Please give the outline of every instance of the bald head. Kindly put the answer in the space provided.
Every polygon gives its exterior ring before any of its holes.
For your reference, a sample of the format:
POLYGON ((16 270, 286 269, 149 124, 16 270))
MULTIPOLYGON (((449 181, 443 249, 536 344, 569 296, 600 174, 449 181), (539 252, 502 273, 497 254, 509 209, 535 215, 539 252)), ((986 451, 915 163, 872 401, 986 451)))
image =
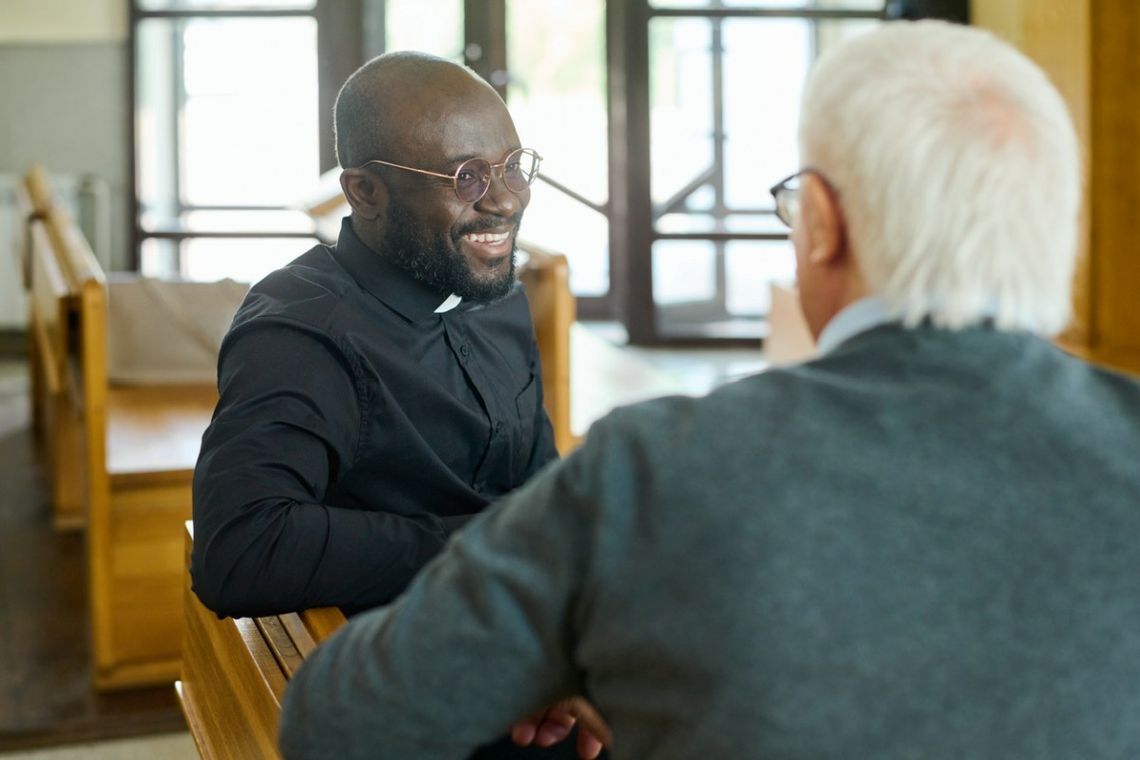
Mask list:
POLYGON ((335 107, 334 128, 338 161, 343 169, 358 166, 371 159, 385 157, 394 143, 398 145, 424 121, 445 118, 451 109, 462 108, 464 103, 492 99, 503 103, 494 89, 470 70, 440 57, 414 51, 399 51, 385 54, 372 59, 349 77, 339 92, 335 107))

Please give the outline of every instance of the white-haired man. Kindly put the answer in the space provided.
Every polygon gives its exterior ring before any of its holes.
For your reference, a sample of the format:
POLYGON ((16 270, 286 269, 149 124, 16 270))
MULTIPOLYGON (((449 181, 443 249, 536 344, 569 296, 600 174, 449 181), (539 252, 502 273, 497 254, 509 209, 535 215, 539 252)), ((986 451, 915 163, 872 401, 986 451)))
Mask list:
POLYGON ((468 526, 395 604, 355 621, 302 669, 286 697, 281 744, 287 756, 455 757, 535 708, 569 694, 587 693, 612 728, 614 758, 844 757, 905 758, 1140 757, 1140 466, 1140 384, 1066 356, 1045 339, 1066 323, 1079 199, 1078 146, 1060 97, 1039 70, 1017 52, 980 30, 922 21, 885 26, 826 55, 810 75, 801 118, 802 172, 774 188, 780 216, 792 226, 803 309, 823 355, 801 366, 761 373, 698 399, 664 399, 618 411, 591 429, 586 446, 468 526))

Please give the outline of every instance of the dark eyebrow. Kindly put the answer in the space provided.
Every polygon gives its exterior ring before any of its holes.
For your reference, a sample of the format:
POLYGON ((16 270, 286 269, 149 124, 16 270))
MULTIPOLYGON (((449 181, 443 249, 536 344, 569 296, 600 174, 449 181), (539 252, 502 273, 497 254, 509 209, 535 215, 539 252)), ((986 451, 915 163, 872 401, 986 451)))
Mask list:
POLYGON ((461 163, 470 159, 480 157, 475 154, 464 154, 459 156, 446 158, 446 166, 453 166, 457 168, 461 163))

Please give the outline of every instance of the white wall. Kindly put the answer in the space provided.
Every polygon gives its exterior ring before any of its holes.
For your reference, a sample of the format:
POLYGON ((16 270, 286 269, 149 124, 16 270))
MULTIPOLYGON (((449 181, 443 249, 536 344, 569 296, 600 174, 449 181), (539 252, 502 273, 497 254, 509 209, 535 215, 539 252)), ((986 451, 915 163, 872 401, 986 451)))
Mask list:
MULTIPOLYGON (((131 110, 128 101, 127 32, 128 0, 0 0, 0 155, 0 175, 22 175, 32 162, 41 162, 53 173, 76 175, 92 174, 104 179, 110 195, 110 268, 123 268, 129 259, 127 244, 130 219, 127 186, 130 147, 127 134, 131 110)), ((27 310, 8 235, 0 236, 0 331, 24 329, 27 310)))
POLYGON ((124 42, 127 38, 128 0, 0 0, 0 45, 19 43, 71 43, 94 42, 124 42))

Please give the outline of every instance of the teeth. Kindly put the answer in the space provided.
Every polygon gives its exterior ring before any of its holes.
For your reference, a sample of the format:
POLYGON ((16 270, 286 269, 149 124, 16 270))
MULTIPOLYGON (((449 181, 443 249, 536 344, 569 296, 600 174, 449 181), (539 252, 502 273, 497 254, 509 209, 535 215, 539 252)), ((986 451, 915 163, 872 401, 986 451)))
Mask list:
POLYGON ((486 233, 473 233, 464 236, 465 238, 473 242, 480 243, 487 243, 494 244, 503 242, 509 237, 509 233, 490 234, 486 233))

